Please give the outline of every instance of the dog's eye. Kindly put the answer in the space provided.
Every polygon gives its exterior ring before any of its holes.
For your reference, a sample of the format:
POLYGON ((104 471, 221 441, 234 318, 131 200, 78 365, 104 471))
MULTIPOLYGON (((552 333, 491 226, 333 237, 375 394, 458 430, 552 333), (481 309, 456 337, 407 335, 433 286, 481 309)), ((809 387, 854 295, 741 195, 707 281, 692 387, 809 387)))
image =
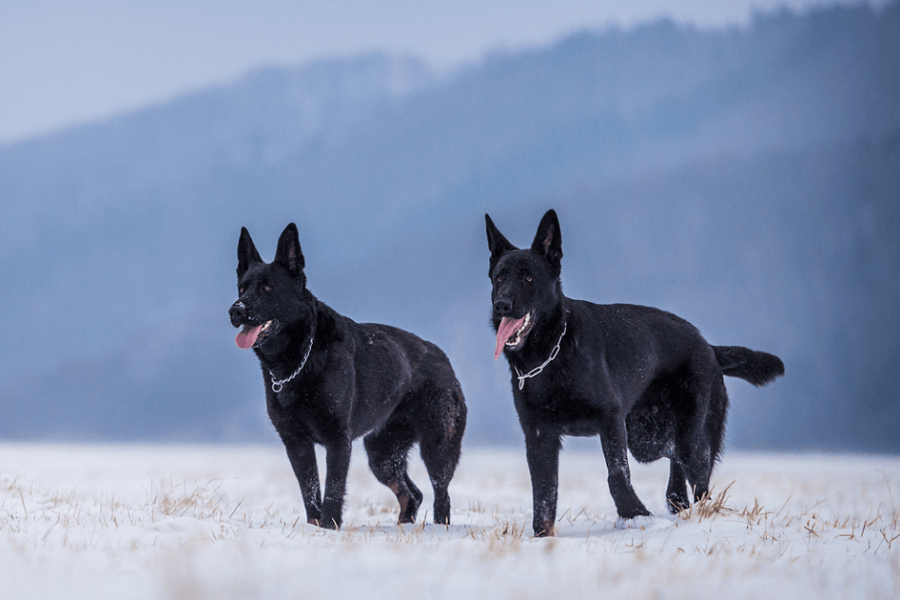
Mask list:
POLYGON ((531 283, 534 281, 534 277, 531 275, 526 275, 525 278, 526 281, 530 283, 531 283))
POLYGON ((267 285, 266 284, 263 288, 265 292, 269 292, 272 290, 271 286, 267 285))
POLYGON ((496 282, 499 283, 503 281, 503 276, 498 275, 495 279, 496 282))
POLYGON ((243 286, 240 286, 239 289, 239 294, 243 295, 247 287, 243 286))

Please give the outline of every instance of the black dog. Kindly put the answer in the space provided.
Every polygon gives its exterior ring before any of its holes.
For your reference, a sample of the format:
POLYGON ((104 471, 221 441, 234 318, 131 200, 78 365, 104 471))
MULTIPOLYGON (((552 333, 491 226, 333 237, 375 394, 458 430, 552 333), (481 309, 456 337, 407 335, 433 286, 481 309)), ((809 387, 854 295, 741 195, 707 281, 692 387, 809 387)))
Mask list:
POLYGON ((449 525, 450 501, 447 489, 459 459, 467 412, 462 391, 448 360, 439 348, 405 331, 379 324, 357 324, 317 300, 307 289, 303 256, 293 222, 282 231, 273 263, 263 263, 246 229, 242 229, 238 247, 238 299, 229 310, 232 325, 243 328, 235 339, 239 348, 253 348, 262 366, 269 415, 285 446, 304 499, 308 522, 328 528, 340 528, 352 440, 363 436, 370 468, 378 480, 392 490, 400 503, 400 523, 414 522, 423 495, 407 475, 407 456, 412 445, 417 442, 434 489, 434 522, 449 525), (318 470, 314 448, 316 443, 326 447, 326 475, 323 501, 320 495, 318 470))
POLYGON ((552 209, 544 215, 530 250, 518 250, 497 229, 486 214, 488 244, 491 252, 489 274, 492 281, 493 325, 497 333, 495 359, 504 352, 511 368, 514 401, 525 436, 527 461, 532 479, 535 535, 553 535, 557 503, 558 461, 562 435, 591 436, 599 434, 608 470, 608 484, 619 515, 624 518, 650 515, 631 487, 626 448, 641 462, 670 458, 670 474, 666 496, 672 513, 689 506, 685 480, 692 486, 695 502, 708 493, 711 471, 721 449, 728 401, 722 374, 739 377, 759 387, 784 374, 784 363, 775 356, 739 347, 710 346, 693 325, 665 311, 633 305, 599 305, 563 296, 560 280, 562 251, 559 222, 552 209))

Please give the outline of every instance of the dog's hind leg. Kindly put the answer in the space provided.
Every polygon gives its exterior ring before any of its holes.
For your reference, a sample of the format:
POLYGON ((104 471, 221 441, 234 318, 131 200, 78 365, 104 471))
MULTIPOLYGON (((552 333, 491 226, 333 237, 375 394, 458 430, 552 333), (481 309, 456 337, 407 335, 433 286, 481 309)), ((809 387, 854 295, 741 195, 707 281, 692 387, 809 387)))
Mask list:
POLYGON ((686 486, 686 476, 684 470, 676 458, 672 457, 670 460, 670 474, 666 494, 667 505, 670 512, 676 514, 689 507, 689 503, 686 486))
POLYGON ((708 495, 712 468, 712 463, 708 445, 704 444, 695 449, 695 455, 686 466, 686 472, 689 485, 693 491, 694 502, 698 502, 708 495))
POLYGON ((626 429, 628 437, 628 446, 635 458, 640 462, 649 463, 664 457, 670 458, 670 475, 666 494, 667 506, 670 512, 676 514, 689 506, 686 484, 686 476, 675 452, 675 443, 676 417, 671 408, 672 398, 664 382, 659 382, 646 391, 642 402, 631 411, 626 418, 626 429))
MULTIPOLYGON (((670 504, 670 510, 673 510, 671 494, 678 498, 678 493, 683 485, 685 478, 696 502, 700 500, 708 493, 712 467, 710 451, 709 446, 705 439, 687 436, 676 441, 676 456, 671 458, 669 485, 666 496, 670 504)), ((681 506, 686 508, 686 502, 680 502, 681 506)))
POLYGON ((423 497, 422 493, 415 485, 407 474, 408 453, 415 440, 415 433, 408 424, 401 422, 389 422, 382 430, 364 438, 364 446, 368 456, 369 466, 377 480, 393 491, 400 506, 399 523, 413 523, 423 497))
MULTIPOLYGON (((724 411, 727 398, 724 394, 724 383, 717 386, 713 377, 701 361, 700 366, 694 366, 681 383, 681 393, 678 400, 680 407, 676 429, 673 465, 677 463, 682 469, 696 502, 708 494, 712 470, 721 442, 721 437, 724 426, 724 411)), ((670 478, 670 492, 673 483, 670 478)))
POLYGON ((725 420, 728 402, 727 393, 724 382, 721 378, 712 382, 709 389, 709 401, 706 407, 705 418, 689 461, 684 463, 687 479, 694 493, 694 502, 698 501, 708 494, 712 472, 721 450, 723 442, 725 420))
POLYGON ((450 500, 448 487, 454 473, 459 454, 458 449, 454 457, 450 444, 437 442, 430 438, 421 442, 421 455, 429 475, 434 491, 434 524, 450 525, 450 500))
POLYGON ((434 522, 438 524, 449 525, 451 504, 448 489, 449 484, 453 476, 460 457, 462 440, 466 423, 466 409, 461 391, 455 391, 450 398, 442 401, 445 410, 433 427, 423 427, 423 436, 420 444, 421 456, 428 472, 434 491, 434 522))

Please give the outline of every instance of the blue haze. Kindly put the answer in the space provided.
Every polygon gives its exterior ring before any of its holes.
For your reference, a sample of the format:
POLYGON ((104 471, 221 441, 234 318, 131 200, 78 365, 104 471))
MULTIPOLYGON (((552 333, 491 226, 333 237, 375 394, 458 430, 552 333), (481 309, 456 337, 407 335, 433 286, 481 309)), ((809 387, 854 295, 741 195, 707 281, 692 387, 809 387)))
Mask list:
POLYGON ((626 31, 578 32, 549 47, 488 57, 449 75, 436 75, 414 58, 374 55, 259 70, 229 86, 202 90, 161 106, 0 148, 0 261, 7 318, 0 370, 0 440, 273 441, 265 415, 262 380, 255 356, 236 348, 226 310, 235 297, 236 244, 241 225, 248 227, 267 261, 283 226, 292 220, 299 225, 310 288, 319 298, 356 321, 387 322, 410 330, 444 347, 456 369, 471 408, 466 444, 519 442, 506 363, 493 361, 483 213, 488 212, 513 243, 528 245, 542 213, 552 206, 560 214, 563 242, 563 288, 573 298, 654 305, 689 319, 713 344, 742 345, 780 355, 788 376, 761 390, 730 379, 729 446, 742 448, 900 451, 898 386, 900 271, 900 4, 876 10, 867 6, 758 17, 751 28, 705 32, 663 21, 626 31))

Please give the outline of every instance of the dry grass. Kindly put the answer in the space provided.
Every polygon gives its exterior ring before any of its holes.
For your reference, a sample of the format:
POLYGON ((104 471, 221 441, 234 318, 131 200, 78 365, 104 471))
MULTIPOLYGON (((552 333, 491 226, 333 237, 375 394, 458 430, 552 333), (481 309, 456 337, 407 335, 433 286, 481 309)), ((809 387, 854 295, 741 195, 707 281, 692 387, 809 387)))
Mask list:
POLYGON ((678 518, 687 521, 696 520, 699 522, 705 519, 710 519, 720 516, 734 513, 734 510, 726 506, 726 502, 728 498, 728 492, 735 482, 731 482, 722 492, 716 493, 715 487, 711 488, 699 501, 694 503, 690 507, 679 512, 678 518))
POLYGON ((222 505, 222 498, 221 489, 223 481, 220 479, 207 481, 201 484, 197 481, 176 483, 170 478, 163 478, 157 483, 150 480, 150 490, 147 504, 144 508, 152 514, 158 514, 164 516, 190 516, 197 519, 222 520, 225 516, 222 505))

